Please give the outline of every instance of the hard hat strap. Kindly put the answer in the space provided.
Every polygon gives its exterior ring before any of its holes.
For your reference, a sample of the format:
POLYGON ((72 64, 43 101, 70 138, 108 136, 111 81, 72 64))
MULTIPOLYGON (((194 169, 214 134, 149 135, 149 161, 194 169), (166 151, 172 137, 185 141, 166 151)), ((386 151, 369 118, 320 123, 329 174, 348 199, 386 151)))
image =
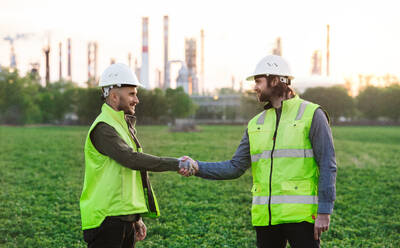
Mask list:
MULTIPOLYGON (((110 90, 114 87, 114 85, 110 85, 112 86, 104 87, 103 88, 103 97, 105 98, 109 96, 110 92, 110 90)), ((120 88, 121 87, 123 86, 120 84, 116 84, 115 87, 116 86, 120 88)))
POLYGON ((288 85, 292 84, 291 83, 290 79, 289 78, 280 76, 279 79, 281 80, 279 81, 288 85))
POLYGON ((104 98, 108 97, 110 91, 112 87, 112 86, 108 87, 103 87, 103 96, 104 98))

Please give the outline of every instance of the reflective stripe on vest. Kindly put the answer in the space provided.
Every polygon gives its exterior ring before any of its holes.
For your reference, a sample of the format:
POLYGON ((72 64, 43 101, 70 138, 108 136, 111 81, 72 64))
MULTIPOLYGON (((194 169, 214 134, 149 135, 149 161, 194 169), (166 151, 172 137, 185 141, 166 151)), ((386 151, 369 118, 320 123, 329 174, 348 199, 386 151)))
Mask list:
MULTIPOLYGON (((288 157, 299 157, 297 158, 306 157, 314 157, 312 149, 282 149, 278 150, 274 150, 273 157, 273 158, 288 157)), ((257 154, 251 155, 251 158, 252 162, 258 162, 259 159, 270 159, 271 157, 271 153, 272 151, 268 150, 270 151, 265 151, 261 153, 257 154)))
MULTIPOLYGON (((289 204, 317 204, 318 202, 318 198, 317 196, 307 195, 274 195, 276 196, 271 196, 271 204, 282 204, 286 203, 289 204)), ((269 200, 269 196, 253 196, 253 199, 252 204, 259 205, 263 205, 268 204, 269 200)))
POLYGON ((303 101, 300 105, 297 115, 295 120, 299 120, 301 119, 308 104, 309 104, 311 103, 307 101, 303 101))

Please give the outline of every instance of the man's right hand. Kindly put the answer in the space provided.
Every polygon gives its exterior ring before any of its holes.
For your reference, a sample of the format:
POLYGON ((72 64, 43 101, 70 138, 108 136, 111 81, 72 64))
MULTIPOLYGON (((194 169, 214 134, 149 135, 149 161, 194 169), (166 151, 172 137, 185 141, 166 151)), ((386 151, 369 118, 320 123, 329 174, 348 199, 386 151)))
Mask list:
POLYGON ((198 167, 198 163, 191 158, 187 156, 184 156, 179 158, 179 171, 178 173, 186 177, 196 174, 199 169, 198 167))

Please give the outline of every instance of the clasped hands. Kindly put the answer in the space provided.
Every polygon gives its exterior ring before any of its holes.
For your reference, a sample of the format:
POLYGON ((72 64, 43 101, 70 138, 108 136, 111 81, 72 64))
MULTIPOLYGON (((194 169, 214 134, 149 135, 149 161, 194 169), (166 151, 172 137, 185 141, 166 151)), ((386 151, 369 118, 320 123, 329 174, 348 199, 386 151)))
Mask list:
POLYGON ((196 161, 191 158, 187 156, 184 156, 179 158, 179 169, 178 173, 182 175, 183 176, 188 177, 193 175, 197 173, 199 169, 198 164, 196 161))

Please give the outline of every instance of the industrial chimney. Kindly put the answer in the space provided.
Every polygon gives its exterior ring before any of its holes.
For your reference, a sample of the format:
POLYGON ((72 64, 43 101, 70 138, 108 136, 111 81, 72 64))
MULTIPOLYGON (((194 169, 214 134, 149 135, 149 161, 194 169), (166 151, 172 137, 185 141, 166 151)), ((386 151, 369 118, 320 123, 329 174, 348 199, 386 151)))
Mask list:
POLYGON ((98 46, 97 42, 89 42, 88 45, 88 86, 90 87, 94 87, 96 83, 97 79, 97 54, 98 46))
POLYGON ((63 43, 59 42, 59 81, 63 80, 62 79, 62 44, 63 43))
POLYGON ((199 89, 199 93, 202 92, 204 93, 205 86, 204 85, 204 31, 202 28, 200 32, 201 40, 201 61, 200 76, 201 80, 200 81, 199 89))
POLYGON ((326 66, 326 72, 328 77, 330 73, 330 71, 328 70, 330 70, 329 66, 330 62, 330 52, 329 48, 330 36, 329 38, 330 32, 330 26, 328 23, 327 28, 327 52, 326 57, 327 61, 326 66))
POLYGON ((43 49, 43 50, 45 54, 45 64, 46 68, 45 77, 46 87, 48 87, 50 83, 50 50, 50 36, 48 36, 48 40, 47 43, 43 49))
POLYGON ((169 23, 169 19, 167 15, 165 16, 164 17, 164 87, 165 89, 170 88, 170 73, 168 65, 168 41, 169 23))
POLYGON ((140 74, 141 83, 148 89, 150 85, 149 82, 149 61, 148 42, 148 26, 149 18, 147 17, 143 17, 142 20, 142 25, 143 23, 142 30, 142 62, 140 74))
POLYGON ((67 72, 67 78, 68 80, 72 80, 71 71, 71 40, 72 39, 68 38, 67 43, 68 48, 67 53, 68 58, 67 67, 68 65, 67 72))

